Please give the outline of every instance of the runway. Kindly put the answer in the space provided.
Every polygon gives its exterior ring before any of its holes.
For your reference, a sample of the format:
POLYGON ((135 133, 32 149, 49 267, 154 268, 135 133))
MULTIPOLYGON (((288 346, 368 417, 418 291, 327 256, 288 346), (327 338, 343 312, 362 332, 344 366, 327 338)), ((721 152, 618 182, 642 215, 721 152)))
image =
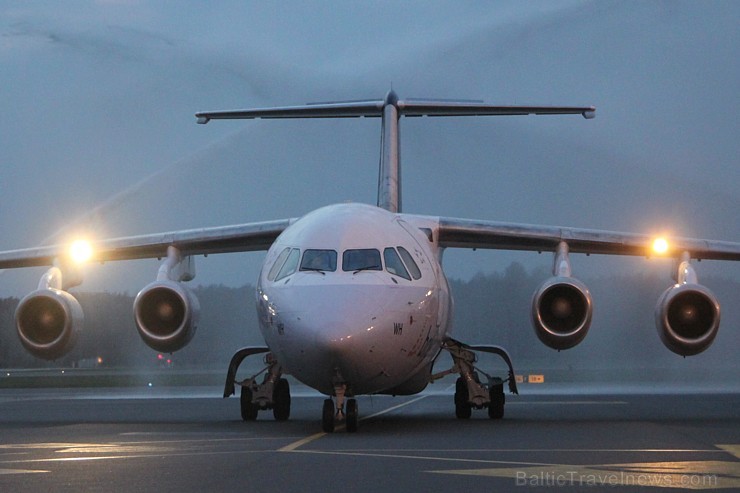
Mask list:
POLYGON ((455 419, 450 385, 437 383, 421 395, 406 397, 373 396, 359 398, 361 421, 356 435, 341 430, 329 435, 320 432, 321 395, 294 384, 292 413, 289 422, 276 423, 269 412, 261 413, 257 422, 245 423, 239 417, 238 398, 222 399, 218 387, 106 389, 0 389, 0 492, 112 491, 157 492, 247 491, 251 492, 332 491, 539 491, 549 487, 598 491, 655 491, 663 489, 740 490, 740 393, 622 393, 523 390, 523 396, 507 396, 506 417, 500 421, 489 420, 484 410, 476 412, 468 422, 455 419))

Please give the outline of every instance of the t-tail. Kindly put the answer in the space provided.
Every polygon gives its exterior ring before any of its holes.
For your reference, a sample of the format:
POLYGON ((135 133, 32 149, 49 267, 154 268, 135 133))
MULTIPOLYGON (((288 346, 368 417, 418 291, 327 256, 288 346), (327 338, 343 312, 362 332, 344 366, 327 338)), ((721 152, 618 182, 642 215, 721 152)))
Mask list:
POLYGON ((203 124, 215 119, 326 118, 381 117, 381 143, 377 200, 377 206, 391 212, 397 213, 402 211, 402 200, 399 126, 401 116, 413 117, 426 116, 493 116, 543 114, 580 114, 587 118, 593 118, 595 114, 595 107, 529 106, 500 106, 468 101, 410 99, 401 101, 392 89, 382 100, 375 100, 321 103, 296 106, 256 109, 203 112, 196 113, 197 122, 203 124))

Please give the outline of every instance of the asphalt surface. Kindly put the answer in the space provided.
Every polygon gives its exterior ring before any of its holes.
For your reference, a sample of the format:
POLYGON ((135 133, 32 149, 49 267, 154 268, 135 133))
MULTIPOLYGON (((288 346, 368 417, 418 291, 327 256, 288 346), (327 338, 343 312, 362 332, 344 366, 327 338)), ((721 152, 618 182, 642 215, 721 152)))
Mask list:
POLYGON ((550 489, 590 491, 658 491, 664 488, 740 491, 740 393, 663 392, 658 395, 621 388, 614 393, 598 385, 585 392, 574 389, 524 386, 521 396, 507 396, 506 417, 500 421, 488 420, 485 410, 475 412, 469 421, 455 420, 451 385, 437 383, 423 394, 409 397, 363 397, 358 400, 361 419, 358 433, 321 433, 320 418, 323 396, 294 384, 291 420, 276 423, 269 412, 261 413, 257 422, 241 422, 238 398, 221 399, 219 387, 112 389, 0 389, 0 492, 165 492, 244 491, 255 492, 330 491, 374 492, 391 491, 539 491, 550 489))

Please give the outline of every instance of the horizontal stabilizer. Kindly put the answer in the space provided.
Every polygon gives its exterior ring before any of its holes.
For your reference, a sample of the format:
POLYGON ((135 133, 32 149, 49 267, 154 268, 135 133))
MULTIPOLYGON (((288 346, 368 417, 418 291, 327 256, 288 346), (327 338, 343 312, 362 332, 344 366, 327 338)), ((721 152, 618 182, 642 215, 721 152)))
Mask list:
POLYGON ((266 119, 275 118, 342 118, 367 116, 374 117, 381 117, 385 101, 378 100, 376 101, 367 101, 332 103, 312 104, 301 106, 295 106, 255 109, 202 112, 196 113, 197 123, 204 124, 213 119, 253 119, 262 118, 266 119))
POLYGON ((399 100, 392 90, 384 100, 352 101, 323 103, 294 106, 253 109, 199 112, 195 115, 198 123, 204 124, 213 119, 300 118, 338 118, 361 117, 381 117, 385 106, 390 105, 395 106, 399 115, 413 116, 487 116, 567 114, 580 114, 589 119, 595 117, 595 106, 506 106, 486 104, 480 101, 421 99, 399 100))
POLYGON ((502 116, 513 115, 582 114, 586 119, 594 118, 596 109, 592 106, 586 107, 556 106, 499 106, 475 102, 435 101, 408 100, 398 102, 399 112, 406 116, 502 116))

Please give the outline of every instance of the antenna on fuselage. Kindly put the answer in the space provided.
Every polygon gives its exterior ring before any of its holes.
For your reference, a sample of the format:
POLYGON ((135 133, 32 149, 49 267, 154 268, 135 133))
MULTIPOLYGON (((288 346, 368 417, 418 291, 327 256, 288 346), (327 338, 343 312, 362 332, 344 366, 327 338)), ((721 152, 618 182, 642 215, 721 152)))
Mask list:
POLYGON ((272 108, 202 112, 196 113, 197 123, 205 124, 214 119, 303 118, 381 117, 381 150, 379 168, 377 206, 394 213, 401 212, 401 178, 399 122, 401 116, 415 117, 422 116, 493 116, 539 114, 579 114, 588 119, 595 117, 595 107, 513 106, 496 106, 474 101, 432 100, 399 100, 395 92, 391 89, 383 100, 336 102, 272 108))

